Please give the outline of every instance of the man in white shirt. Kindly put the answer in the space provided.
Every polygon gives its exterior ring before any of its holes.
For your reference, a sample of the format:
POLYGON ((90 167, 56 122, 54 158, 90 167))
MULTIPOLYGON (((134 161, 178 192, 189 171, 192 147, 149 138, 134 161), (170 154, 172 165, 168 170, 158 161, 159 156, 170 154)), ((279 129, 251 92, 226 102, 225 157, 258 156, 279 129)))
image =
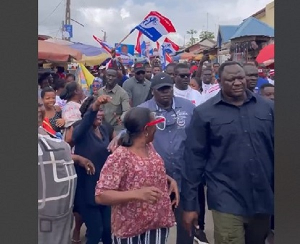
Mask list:
POLYGON ((188 66, 186 64, 180 63, 175 66, 174 71, 175 79, 174 92, 174 96, 180 97, 189 100, 196 106, 201 105, 199 104, 203 103, 203 98, 199 91, 193 89, 189 86, 190 78, 190 74, 188 66))
POLYGON ((209 99, 217 94, 220 90, 219 84, 216 81, 215 77, 213 77, 213 71, 210 65, 205 66, 204 64, 209 61, 209 54, 204 54, 201 60, 200 60, 198 68, 195 76, 200 78, 202 81, 202 85, 203 93, 202 91, 203 102, 207 101, 209 99))
POLYGON ((220 90, 220 88, 219 83, 216 83, 214 82, 215 80, 212 74, 213 74, 212 69, 209 67, 207 67, 202 70, 202 85, 203 93, 202 91, 204 101, 206 101, 212 97, 214 97, 220 90))

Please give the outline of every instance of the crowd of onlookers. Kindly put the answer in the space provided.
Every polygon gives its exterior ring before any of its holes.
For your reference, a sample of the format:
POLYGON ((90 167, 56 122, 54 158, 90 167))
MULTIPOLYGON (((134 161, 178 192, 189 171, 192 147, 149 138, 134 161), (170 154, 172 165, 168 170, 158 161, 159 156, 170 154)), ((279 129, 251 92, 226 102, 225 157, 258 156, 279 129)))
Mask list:
POLYGON ((95 78, 88 92, 84 92, 73 73, 66 74, 62 68, 40 74, 38 82, 39 164, 39 243, 81 243, 80 232, 83 222, 87 228, 86 236, 87 244, 97 244, 101 241, 105 244, 117 243, 146 244, 167 243, 169 229, 176 224, 177 234, 177 244, 208 243, 205 232, 205 204, 213 212, 215 244, 263 244, 267 238, 271 244, 273 234, 274 188, 274 82, 274 71, 250 62, 242 64, 231 61, 222 64, 210 62, 208 54, 197 63, 169 63, 163 71, 159 63, 135 63, 129 70, 116 58, 107 64, 88 68, 95 78), (74 217, 72 234, 70 227, 74 217))

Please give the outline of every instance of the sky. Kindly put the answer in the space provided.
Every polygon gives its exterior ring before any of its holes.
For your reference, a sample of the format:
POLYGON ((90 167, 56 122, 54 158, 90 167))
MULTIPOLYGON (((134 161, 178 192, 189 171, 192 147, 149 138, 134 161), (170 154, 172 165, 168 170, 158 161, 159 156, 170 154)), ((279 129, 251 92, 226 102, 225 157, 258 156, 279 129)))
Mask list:
MULTIPOLYGON (((93 35, 103 39, 103 34, 102 30, 107 32, 107 42, 112 45, 122 40, 130 31, 134 27, 139 24, 150 11, 157 11, 171 20, 176 29, 176 33, 169 34, 168 37, 177 44, 181 46, 189 41, 190 35, 185 33, 192 28, 198 32, 196 36, 203 30, 217 33, 219 25, 234 25, 239 24, 245 19, 266 6, 271 0, 214 0, 210 1, 204 0, 154 0, 150 1, 132 0, 71 0, 71 18, 84 25, 84 27, 72 22, 73 28, 73 36, 72 41, 98 46, 92 36, 93 35)), ((38 0, 38 33, 44 35, 49 35, 55 38, 61 38, 61 28, 65 13, 66 0, 38 0)), ((137 31, 134 31, 124 42, 124 44, 136 44, 137 31)), ((160 42, 165 38, 161 38, 160 42)))

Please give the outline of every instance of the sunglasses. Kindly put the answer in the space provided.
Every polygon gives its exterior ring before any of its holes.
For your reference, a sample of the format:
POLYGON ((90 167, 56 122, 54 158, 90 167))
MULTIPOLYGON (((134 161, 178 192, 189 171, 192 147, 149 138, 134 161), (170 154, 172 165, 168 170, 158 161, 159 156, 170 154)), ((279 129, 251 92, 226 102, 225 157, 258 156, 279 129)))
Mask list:
POLYGON ((179 74, 180 78, 184 79, 185 78, 189 78, 190 76, 190 74, 179 74))
POLYGON ((145 71, 140 71, 136 72, 136 76, 137 75, 145 74, 145 71))
POLYGON ((93 83, 92 88, 100 88, 100 84, 94 84, 93 83))

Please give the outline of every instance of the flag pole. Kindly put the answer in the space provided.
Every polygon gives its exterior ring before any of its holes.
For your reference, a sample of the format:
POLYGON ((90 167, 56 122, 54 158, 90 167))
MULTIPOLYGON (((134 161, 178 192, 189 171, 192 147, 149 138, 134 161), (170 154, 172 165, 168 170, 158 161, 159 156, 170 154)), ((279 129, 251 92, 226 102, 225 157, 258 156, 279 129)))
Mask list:
POLYGON ((116 49, 120 46, 122 42, 126 40, 132 32, 128 33, 116 46, 115 49, 116 49))

